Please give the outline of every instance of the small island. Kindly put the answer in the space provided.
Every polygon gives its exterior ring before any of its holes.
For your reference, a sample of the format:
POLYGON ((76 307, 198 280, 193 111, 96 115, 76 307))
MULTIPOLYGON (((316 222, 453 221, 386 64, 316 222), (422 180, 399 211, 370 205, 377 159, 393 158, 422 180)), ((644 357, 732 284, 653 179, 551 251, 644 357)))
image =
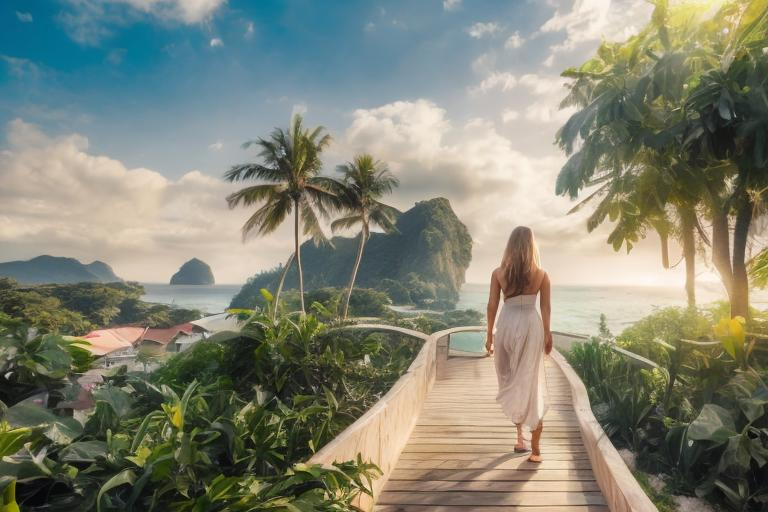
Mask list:
POLYGON ((193 258, 183 264, 179 270, 170 278, 170 285, 211 285, 215 284, 214 276, 209 265, 197 258, 193 258))

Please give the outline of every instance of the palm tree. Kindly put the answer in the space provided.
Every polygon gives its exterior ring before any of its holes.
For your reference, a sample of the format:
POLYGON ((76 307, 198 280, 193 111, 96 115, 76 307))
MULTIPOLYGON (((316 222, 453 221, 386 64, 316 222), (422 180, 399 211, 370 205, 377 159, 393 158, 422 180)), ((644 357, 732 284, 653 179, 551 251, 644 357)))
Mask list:
POLYGON ((247 163, 234 166, 224 174, 225 179, 231 182, 257 180, 261 183, 245 187, 227 196, 228 206, 233 209, 241 204, 246 207, 260 205, 242 227, 243 240, 253 233, 262 236, 274 232, 290 214, 294 213, 294 251, 283 270, 275 301, 278 301, 285 275, 294 260, 297 268, 302 312, 305 312, 303 275, 301 262, 300 233, 311 236, 317 243, 326 240, 317 215, 327 216, 329 207, 337 207, 338 199, 332 190, 338 188, 338 182, 332 178, 319 176, 322 166, 320 155, 332 140, 322 126, 311 129, 304 129, 302 115, 296 114, 287 130, 276 128, 267 139, 261 138, 244 143, 243 148, 256 146, 262 163, 247 163))
POLYGON ((343 309, 343 319, 348 316, 350 299, 366 243, 370 235, 370 226, 376 226, 387 232, 396 231, 395 220, 400 211, 377 200, 386 193, 391 193, 393 189, 399 185, 399 181, 382 162, 376 160, 369 154, 361 154, 354 157, 353 161, 340 166, 336 169, 343 174, 342 186, 338 195, 342 206, 347 215, 334 221, 331 226, 333 231, 350 228, 358 224, 361 225, 358 249, 347 291, 343 309))

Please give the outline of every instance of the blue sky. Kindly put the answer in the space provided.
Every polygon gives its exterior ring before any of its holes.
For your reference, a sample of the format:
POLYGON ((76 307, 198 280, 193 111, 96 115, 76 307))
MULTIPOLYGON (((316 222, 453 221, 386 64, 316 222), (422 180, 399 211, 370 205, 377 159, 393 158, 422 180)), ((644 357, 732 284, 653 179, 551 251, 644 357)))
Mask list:
POLYGON ((248 212, 227 210, 223 199, 232 188, 219 179, 228 167, 251 157, 239 144, 287 124, 292 112, 303 112, 309 124, 324 124, 336 141, 325 156, 327 173, 359 151, 369 151, 388 163, 403 184, 391 202, 402 209, 425 197, 447 196, 476 240, 469 281, 482 281, 497 262, 507 234, 516 224, 531 224, 540 239, 544 260, 554 277, 566 283, 633 282, 660 283, 681 276, 660 273, 655 241, 638 246, 634 259, 614 254, 605 243, 605 231, 587 235, 582 218, 564 215, 573 203, 554 196, 554 179, 565 157, 553 145, 554 134, 571 112, 557 109, 565 91, 558 73, 589 58, 602 38, 622 39, 647 22, 651 7, 642 0, 553 0, 541 1, 441 0, 398 1, 78 0, 40 1, 9 0, 0 9, 0 220, 0 261, 48 253, 109 261, 124 278, 163 282, 186 259, 195 255, 211 263, 220 282, 237 282, 284 259, 291 250, 289 229, 242 245, 238 230, 248 212))

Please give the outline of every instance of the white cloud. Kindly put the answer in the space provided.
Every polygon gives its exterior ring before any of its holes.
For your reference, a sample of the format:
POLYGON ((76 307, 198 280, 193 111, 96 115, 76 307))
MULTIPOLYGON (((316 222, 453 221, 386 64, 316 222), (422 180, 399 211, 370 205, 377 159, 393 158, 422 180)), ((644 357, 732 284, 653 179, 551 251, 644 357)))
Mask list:
POLYGON ((254 35, 255 31, 255 26, 253 22, 248 22, 246 28, 244 35, 245 40, 246 39, 252 39, 254 35))
POLYGON ((475 73, 482 74, 488 74, 493 71, 496 63, 496 56, 495 52, 488 52, 482 54, 473 60, 472 64, 472 68, 475 73))
POLYGON ((214 48, 219 47, 223 47, 224 44, 221 38, 212 38, 209 43, 209 46, 214 48))
MULTIPOLYGON (((587 236, 583 222, 583 215, 565 216, 572 204, 569 200, 554 195, 554 181, 565 157, 533 158, 515 149, 510 140, 497 132, 490 120, 474 118, 461 127, 454 127, 448 118, 446 111, 430 101, 421 99, 416 101, 399 101, 371 109, 357 109, 342 141, 348 153, 364 149, 386 162, 402 183, 392 200, 397 207, 408 208, 414 201, 439 196, 448 197, 460 219, 467 225, 474 240, 473 260, 468 279, 477 279, 496 266, 507 236, 515 225, 524 224, 532 226, 550 263, 554 260, 555 248, 560 251, 564 243, 569 244, 569 255, 596 248, 604 250, 603 234, 587 236)), ((515 116, 511 111, 504 111, 507 116, 515 116)), ((563 268, 568 268, 567 261, 563 261, 563 268)))
POLYGON ((482 38, 486 36, 491 36, 501 30, 501 26, 495 22, 477 22, 472 25, 467 29, 467 33, 473 38, 478 39, 482 38))
POLYGON ((19 78, 27 77, 35 79, 40 77, 42 73, 40 67, 29 59, 14 57, 0 54, 0 61, 4 62, 8 67, 10 74, 19 78))
POLYGON ((443 0, 443 9, 446 11, 451 11, 456 10, 461 6, 462 0, 443 0))
POLYGON ((143 12, 162 18, 182 22, 188 24, 194 24, 202 22, 210 18, 214 12, 225 4, 227 0, 111 0, 112 3, 121 3, 143 12))
POLYGON ((300 102, 302 103, 297 103, 292 106, 291 117, 292 118, 296 115, 302 115, 302 116, 306 114, 308 110, 308 107, 306 103, 300 102))
POLYGON ((240 229, 249 212, 243 210, 230 211, 224 199, 236 186, 197 171, 191 171, 176 179, 169 179, 157 171, 145 168, 128 168, 119 160, 90 153, 87 138, 77 134, 55 137, 48 136, 35 126, 18 119, 9 123, 7 130, 7 150, 0 153, 0 253, 3 260, 27 258, 41 254, 72 256, 87 261, 101 259, 113 265, 119 275, 126 278, 165 282, 182 263, 195 255, 212 265, 218 282, 239 282, 260 268, 269 268, 290 251, 290 234, 280 231, 273 237, 259 239, 257 252, 251 244, 242 245, 240 229))
POLYGON ((203 23, 212 18, 216 11, 225 6, 226 0, 65 0, 68 6, 58 17, 72 39, 81 44, 93 46, 97 45, 104 39, 113 35, 113 28, 129 24, 146 16, 168 23, 179 23, 190 25, 203 23))
POLYGON ((502 111, 502 120, 505 124, 518 119, 520 116, 519 112, 513 109, 506 109, 502 111))
POLYGON ((23 23, 31 23, 33 22, 33 18, 32 14, 28 12, 25 12, 15 11, 18 20, 23 23))
POLYGON ((529 73, 521 76, 518 81, 519 85, 524 87, 534 94, 539 95, 547 95, 564 96, 565 92, 565 85, 568 81, 561 77, 554 75, 545 75, 529 73))
POLYGON ((559 109, 557 102, 549 101, 537 101, 527 106, 525 112, 525 119, 529 121, 540 123, 555 123, 559 125, 563 125, 575 111, 573 108, 559 109))
POLYGON ((495 89, 499 89, 505 92, 514 88, 517 84, 517 78, 510 72, 505 72, 493 71, 485 78, 477 86, 470 88, 470 93, 486 93, 495 89))
POLYGON ((107 54, 106 61, 113 65, 119 65, 122 63, 127 52, 127 50, 122 48, 117 48, 112 50, 107 54))
POLYGON ((208 146, 209 149, 213 151, 219 151, 223 148, 224 144, 220 141, 216 141, 208 146))
POLYGON ((600 41, 601 37, 610 40, 622 40, 639 31, 648 21, 653 7, 651 3, 637 0, 564 0, 557 3, 554 15, 539 28, 541 33, 565 33, 565 39, 561 42, 552 46, 550 55, 544 65, 551 66, 556 54, 573 50, 583 43, 600 41))
POLYGON ((505 43, 505 49, 515 49, 519 48, 524 44, 525 40, 518 31, 516 31, 509 36, 505 43))
POLYGON ((370 21, 364 25, 364 31, 367 32, 372 32, 375 30, 376 26, 374 22, 370 21))

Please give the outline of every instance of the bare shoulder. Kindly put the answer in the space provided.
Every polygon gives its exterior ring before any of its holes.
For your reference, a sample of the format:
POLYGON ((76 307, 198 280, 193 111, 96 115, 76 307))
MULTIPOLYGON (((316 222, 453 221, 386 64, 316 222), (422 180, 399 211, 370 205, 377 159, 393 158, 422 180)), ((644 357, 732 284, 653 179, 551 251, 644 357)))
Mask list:
POLYGON ((541 285, 544 285, 549 283, 549 277, 547 272, 543 269, 539 269, 538 271, 539 273, 539 277, 541 285))

